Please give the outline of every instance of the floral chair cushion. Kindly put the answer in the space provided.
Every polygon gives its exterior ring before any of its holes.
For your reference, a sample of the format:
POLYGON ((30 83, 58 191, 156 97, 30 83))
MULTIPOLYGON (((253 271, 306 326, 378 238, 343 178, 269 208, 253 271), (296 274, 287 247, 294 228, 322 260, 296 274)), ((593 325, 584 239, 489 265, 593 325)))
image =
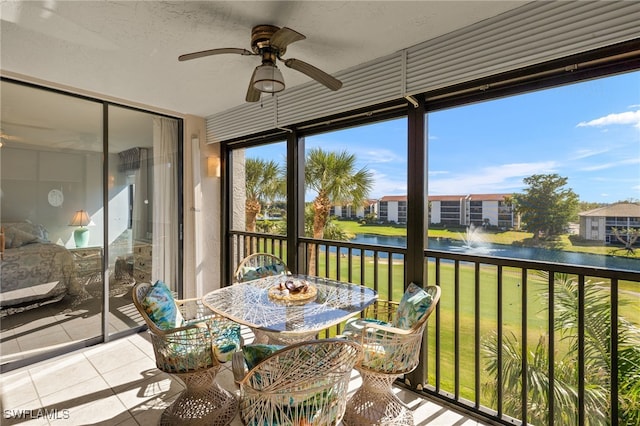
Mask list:
POLYGON ((219 361, 223 363, 231 361, 234 352, 239 351, 242 346, 241 330, 239 324, 233 323, 229 326, 226 325, 222 327, 218 325, 217 326, 215 321, 211 326, 211 330, 216 335, 213 339, 213 348, 214 354, 219 361))
POLYGON ((329 425, 336 424, 344 410, 351 366, 347 369, 341 366, 338 372, 336 365, 331 367, 332 362, 324 363, 328 356, 335 361, 333 354, 348 363, 356 363, 357 353, 353 352, 353 359, 345 359, 340 350, 328 350, 325 344, 322 349, 301 346, 288 351, 286 346, 260 344, 246 345, 243 349, 245 361, 250 369, 254 366, 249 379, 241 384, 241 398, 240 407, 243 423, 249 426, 294 426, 329 425), (277 358, 265 359, 279 351, 277 358))
POLYGON ((277 345, 263 344, 251 344, 247 345, 242 349, 245 362, 249 370, 253 369, 254 367, 269 356, 281 349, 282 349, 286 346, 277 345))
POLYGON ((242 281, 248 281, 270 276, 285 274, 286 272, 286 268, 284 264, 273 264, 269 265, 265 265, 257 267, 248 266, 242 267, 242 281))
POLYGON ((190 342, 196 343, 199 339, 205 342, 206 338, 196 338, 197 332, 194 328, 189 330, 183 330, 173 335, 164 345, 161 351, 162 357, 156 356, 156 360, 158 365, 163 371, 171 373, 184 373, 210 367, 213 365, 211 345, 199 344, 186 344, 190 342))
POLYGON ((432 301, 431 295, 423 289, 413 283, 410 283, 401 300, 394 321, 394 326, 405 330, 410 329, 413 325, 421 320, 427 312, 431 305, 432 301))
POLYGON ((176 304, 170 289, 164 282, 158 280, 147 293, 142 301, 142 305, 150 319, 155 323, 157 327, 163 330, 167 330, 183 326, 185 322, 183 317, 176 304))
POLYGON ((230 361, 234 352, 238 351, 241 347, 241 334, 239 325, 233 323, 229 326, 216 324, 218 321, 202 320, 186 322, 185 326, 198 325, 195 327, 169 334, 159 343, 161 347, 163 370, 174 373, 182 373, 208 367, 213 365, 212 355, 221 363, 230 361))
POLYGON ((390 334, 381 330, 367 329, 367 325, 372 324, 394 327, 394 325, 381 320, 370 318, 354 318, 347 321, 342 335, 347 338, 362 344, 362 353, 363 355, 361 363, 370 368, 381 371, 394 370, 394 360, 392 356, 388 356, 395 351, 393 347, 386 348, 387 340, 384 338, 390 334))

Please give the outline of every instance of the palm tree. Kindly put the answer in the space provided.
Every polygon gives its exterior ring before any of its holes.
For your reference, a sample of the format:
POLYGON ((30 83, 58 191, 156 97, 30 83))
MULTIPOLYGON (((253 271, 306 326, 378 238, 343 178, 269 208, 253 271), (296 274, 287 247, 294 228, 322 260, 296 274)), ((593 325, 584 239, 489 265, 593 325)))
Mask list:
POLYGON ((263 205, 269 205, 277 198, 285 194, 284 189, 286 184, 281 167, 274 160, 265 160, 261 159, 247 158, 245 165, 245 183, 246 187, 245 214, 245 230, 249 232, 255 232, 256 226, 256 218, 261 211, 263 205))
MULTIPOLYGON (((355 205, 360 205, 366 199, 373 184, 373 178, 371 172, 364 168, 356 171, 356 156, 345 151, 339 152, 326 152, 319 148, 314 148, 308 152, 305 165, 305 181, 307 188, 317 193, 312 203, 314 213, 313 230, 313 239, 324 239, 324 231, 332 204, 337 203, 351 203, 355 205)), ((309 266, 309 274, 315 274, 315 261, 316 255, 315 246, 312 246, 310 251, 309 266)))
MULTIPOLYGON (((329 217, 323 231, 324 237, 331 240, 342 241, 347 241, 354 236, 349 234, 339 225, 334 215, 333 217, 329 217)), ((308 203, 305 207, 305 215, 304 228, 306 237, 313 237, 313 229, 315 214, 312 204, 308 203)))
MULTIPOLYGON (((554 328, 568 345, 565 355, 549 354, 546 336, 541 336, 536 346, 527 351, 527 408, 528 422, 537 425, 549 424, 548 407, 550 387, 548 369, 549 356, 554 356, 554 371, 553 394, 556 413, 555 423, 571 426, 577 424, 578 400, 578 372, 576 360, 578 349, 577 329, 578 325, 578 282, 565 274, 555 274, 555 299, 553 308, 557 312, 554 328)), ((584 345, 585 379, 584 402, 585 416, 591 424, 608 424, 610 391, 611 365, 610 339, 611 315, 610 302, 606 291, 602 290, 603 284, 586 282, 584 301, 584 345)), ((618 320, 618 355, 619 411, 620 425, 640 424, 640 330, 620 316, 618 320)), ((508 389, 503 398, 503 410, 509 415, 521 419, 522 359, 522 347, 513 333, 505 333, 502 344, 503 388, 508 389)), ((494 333, 483 340, 482 346, 487 358, 487 371, 495 378, 497 371, 498 342, 494 333)), ((495 402, 495 383, 487 383, 484 388, 495 402)))

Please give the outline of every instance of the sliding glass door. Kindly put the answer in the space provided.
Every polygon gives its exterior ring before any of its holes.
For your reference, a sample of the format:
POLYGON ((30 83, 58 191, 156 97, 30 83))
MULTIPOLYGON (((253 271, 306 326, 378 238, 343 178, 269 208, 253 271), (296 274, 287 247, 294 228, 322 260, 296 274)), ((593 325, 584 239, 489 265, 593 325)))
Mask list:
POLYGON ((103 148, 102 103, 3 81, 1 88, 2 99, 1 134, 1 225, 4 231, 4 254, 0 266, 2 365, 32 357, 41 357, 47 352, 57 350, 67 345, 94 338, 99 339, 102 332, 102 275, 103 255, 102 152, 103 148))
POLYGON ((100 342, 110 335, 129 332, 142 324, 130 297, 134 282, 164 280, 177 292, 180 285, 178 266, 178 197, 180 120, 6 80, 2 80, 0 89, 2 106, 0 144, 0 219, 4 241, 0 263, 0 317, 1 367, 3 371, 79 347, 100 342))
POLYGON ((137 282, 154 282, 161 279, 174 291, 178 292, 178 211, 177 207, 178 193, 178 120, 116 106, 108 106, 109 117, 108 136, 109 140, 108 171, 109 291, 109 333, 116 333, 144 323, 131 303, 131 288, 137 282))

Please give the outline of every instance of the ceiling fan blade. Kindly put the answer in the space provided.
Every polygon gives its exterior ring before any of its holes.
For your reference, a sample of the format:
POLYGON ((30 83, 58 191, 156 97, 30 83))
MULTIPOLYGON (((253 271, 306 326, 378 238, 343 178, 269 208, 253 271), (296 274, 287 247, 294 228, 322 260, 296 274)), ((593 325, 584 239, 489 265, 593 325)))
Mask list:
POLYGON ((185 54, 179 56, 178 59, 180 61, 185 61, 218 54, 232 54, 251 55, 255 55, 254 53, 246 49, 238 48, 220 48, 216 49, 213 49, 185 54))
POLYGON ((288 45, 294 42, 306 39, 304 35, 287 27, 282 27, 271 36, 270 41, 270 45, 277 48, 281 50, 285 49, 288 45))
POLYGON ((255 75, 257 71, 257 66, 254 70, 250 80, 245 99, 246 102, 256 102, 260 100, 261 92, 254 87, 254 83, 255 75))
POLYGON ((0 132, 0 140, 11 141, 24 141, 25 139, 21 137, 17 136, 10 135, 3 132, 0 132))
POLYGON ((284 61, 285 65, 288 67, 303 73, 322 84, 331 90, 336 91, 342 87, 342 82, 334 77, 319 69, 303 61, 291 58, 284 61))

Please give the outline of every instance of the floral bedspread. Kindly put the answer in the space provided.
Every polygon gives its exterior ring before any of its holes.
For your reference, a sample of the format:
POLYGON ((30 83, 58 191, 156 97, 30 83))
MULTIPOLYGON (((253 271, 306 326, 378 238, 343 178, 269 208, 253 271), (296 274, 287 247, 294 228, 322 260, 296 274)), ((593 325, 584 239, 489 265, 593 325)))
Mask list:
POLYGON ((16 248, 6 248, 4 258, 0 263, 0 306, 5 307, 48 299, 60 299, 67 293, 73 294, 78 288, 74 260, 72 254, 64 247, 48 242, 36 242, 26 244, 16 248))

